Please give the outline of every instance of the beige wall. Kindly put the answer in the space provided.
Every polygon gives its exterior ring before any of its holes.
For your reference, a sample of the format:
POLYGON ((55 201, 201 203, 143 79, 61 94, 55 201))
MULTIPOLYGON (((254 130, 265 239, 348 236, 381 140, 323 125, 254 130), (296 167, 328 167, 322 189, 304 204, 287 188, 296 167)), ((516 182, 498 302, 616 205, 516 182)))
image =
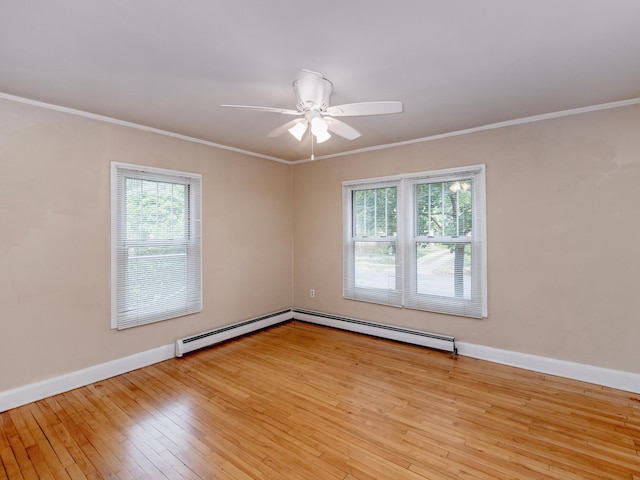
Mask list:
POLYGON ((378 151, 291 166, 23 104, 0 99, 0 392, 172 343, 176 338, 292 306, 454 335, 460 341, 621 370, 640 373, 640 327, 635 310, 640 260, 635 244, 640 234, 640 134, 640 106, 607 110, 378 151), (342 299, 342 181, 479 163, 487 164, 489 318, 480 320, 393 308, 342 299), (109 165, 112 160, 202 173, 203 179, 203 265, 204 309, 202 313, 119 332, 110 329, 109 265, 109 165), (317 298, 308 298, 308 288, 316 288, 317 298))
POLYGON ((640 106, 630 106, 520 125, 417 144, 296 165, 294 169, 294 297, 296 307, 452 335, 465 342, 631 372, 640 373, 640 323, 636 307, 639 293, 640 253, 637 245, 640 233, 640 106), (488 263, 488 318, 480 320, 389 307, 342 299, 342 181, 476 164, 487 165, 488 263), (309 298, 308 289, 315 288, 316 298, 309 298))
POLYGON ((167 137, 0 99, 0 391, 17 387, 172 343, 176 338, 292 306, 291 166, 167 137), (204 311, 198 314, 122 331, 110 330, 110 261, 109 238, 110 216, 110 160, 188 171, 203 174, 203 269, 204 311))

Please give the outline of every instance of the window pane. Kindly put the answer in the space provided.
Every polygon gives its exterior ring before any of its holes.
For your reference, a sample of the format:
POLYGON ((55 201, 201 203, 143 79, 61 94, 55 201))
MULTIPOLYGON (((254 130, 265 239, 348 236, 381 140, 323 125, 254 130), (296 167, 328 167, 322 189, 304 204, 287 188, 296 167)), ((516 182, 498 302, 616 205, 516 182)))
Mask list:
POLYGON ((123 164, 112 161, 112 266, 112 304, 111 327, 120 329, 129 328, 202 311, 201 274, 201 243, 200 239, 201 175, 123 164))
POLYGON ((416 236, 449 236, 454 237, 470 235, 472 225, 472 179, 467 179, 456 181, 430 183, 416 185, 416 236))
POLYGON ((187 214, 186 209, 188 188, 184 185, 131 178, 126 178, 126 240, 158 240, 183 239, 187 237, 187 214))
POLYGON ((355 287, 366 288, 391 289, 396 290, 396 242, 355 242, 355 287))
POLYGON ((353 234, 357 237, 367 237, 371 236, 382 237, 396 236, 397 228, 397 187, 386 187, 384 188, 366 189, 353 191, 353 234))
POLYGON ((471 298, 471 245, 467 243, 416 243, 417 293, 447 297, 469 299, 471 298))
POLYGON ((187 257, 187 247, 183 245, 164 247, 145 247, 129 248, 128 253, 124 296, 125 300, 124 311, 143 308, 139 313, 149 314, 180 305, 187 305, 187 276, 188 272, 187 257))

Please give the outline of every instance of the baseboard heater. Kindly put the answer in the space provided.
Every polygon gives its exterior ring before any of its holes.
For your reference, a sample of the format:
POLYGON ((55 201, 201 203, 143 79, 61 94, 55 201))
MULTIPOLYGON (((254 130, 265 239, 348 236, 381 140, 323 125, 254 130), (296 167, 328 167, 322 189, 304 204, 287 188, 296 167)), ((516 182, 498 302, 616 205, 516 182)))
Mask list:
POLYGON ((175 347, 175 357, 181 357, 186 353, 197 350, 240 336, 283 322, 291 320, 293 316, 292 310, 288 309, 222 327, 188 337, 176 340, 175 347))
POLYGON ((375 323, 313 311, 298 309, 293 309, 293 316, 294 319, 331 327, 398 341, 427 347, 450 352, 457 354, 457 350, 454 337, 398 327, 383 324, 375 323))

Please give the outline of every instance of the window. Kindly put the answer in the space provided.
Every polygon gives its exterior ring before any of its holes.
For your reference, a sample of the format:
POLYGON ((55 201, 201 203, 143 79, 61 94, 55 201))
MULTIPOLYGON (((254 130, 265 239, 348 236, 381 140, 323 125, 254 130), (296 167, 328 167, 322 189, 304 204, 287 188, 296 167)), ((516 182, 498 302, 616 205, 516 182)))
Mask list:
POLYGON ((345 268, 344 297, 393 305, 401 305, 401 258, 397 255, 398 247, 398 182, 390 181, 381 181, 345 188, 345 202, 349 207, 346 212, 348 235, 345 244, 344 258, 346 259, 345 268))
POLYGON ((344 183, 344 298, 353 299, 429 311, 475 317, 486 317, 486 246, 484 165, 344 183))
POLYGON ((112 265, 111 278, 112 316, 111 327, 122 329, 177 317, 202 311, 201 278, 201 227, 200 222, 201 200, 200 175, 112 162, 111 180, 112 223, 111 232, 111 249, 112 265))

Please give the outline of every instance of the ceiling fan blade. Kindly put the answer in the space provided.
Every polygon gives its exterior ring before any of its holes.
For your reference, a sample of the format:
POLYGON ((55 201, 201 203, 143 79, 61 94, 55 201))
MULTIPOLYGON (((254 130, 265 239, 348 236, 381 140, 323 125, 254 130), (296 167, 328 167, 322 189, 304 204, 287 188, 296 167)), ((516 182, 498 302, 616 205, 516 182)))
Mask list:
POLYGON ((327 122, 328 130, 348 140, 353 140, 361 136, 361 134, 357 130, 345 123, 340 120, 333 118, 323 118, 327 122))
POLYGON ((270 107, 255 106, 237 105, 220 105, 220 107, 227 108, 245 109, 246 110, 260 111, 274 113, 279 113, 287 115, 302 115, 303 112, 296 110, 280 108, 270 107))
POLYGON ((346 104, 329 107, 324 114, 332 116, 357 116, 376 115, 398 113, 403 112, 403 106, 401 101, 377 101, 375 102, 367 102, 346 104))

